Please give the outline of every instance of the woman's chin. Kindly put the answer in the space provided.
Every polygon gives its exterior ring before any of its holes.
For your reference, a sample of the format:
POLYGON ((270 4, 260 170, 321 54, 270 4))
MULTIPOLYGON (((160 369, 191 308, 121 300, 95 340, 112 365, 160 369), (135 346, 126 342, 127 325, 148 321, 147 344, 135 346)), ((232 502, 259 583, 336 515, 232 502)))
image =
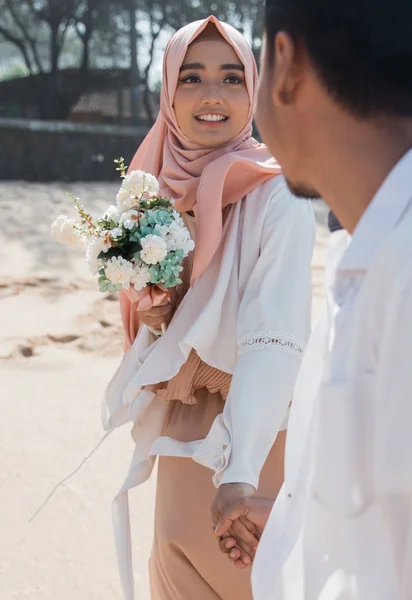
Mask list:
POLYGON ((217 148, 225 146, 231 142, 236 136, 228 134, 228 132, 224 132, 216 130, 210 130, 201 133, 197 132, 192 134, 189 139, 194 143, 201 147, 208 148, 217 148))

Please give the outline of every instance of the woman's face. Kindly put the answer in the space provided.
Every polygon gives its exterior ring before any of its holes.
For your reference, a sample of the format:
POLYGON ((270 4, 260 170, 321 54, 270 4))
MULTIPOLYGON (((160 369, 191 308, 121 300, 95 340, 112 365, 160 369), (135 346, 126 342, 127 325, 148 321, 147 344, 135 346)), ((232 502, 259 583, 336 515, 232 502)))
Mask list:
POLYGON ((236 137, 246 125, 250 107, 249 96, 246 86, 243 66, 232 47, 222 38, 217 37, 212 39, 198 39, 190 45, 180 70, 179 81, 174 100, 174 108, 177 121, 181 130, 190 141, 202 147, 209 148, 224 146, 236 137))

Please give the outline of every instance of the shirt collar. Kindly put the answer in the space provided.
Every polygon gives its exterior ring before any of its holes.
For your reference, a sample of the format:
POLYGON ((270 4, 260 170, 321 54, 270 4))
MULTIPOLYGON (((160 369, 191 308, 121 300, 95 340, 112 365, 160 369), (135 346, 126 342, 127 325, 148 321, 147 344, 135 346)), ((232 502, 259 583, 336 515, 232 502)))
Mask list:
POLYGON ((382 244, 384 239, 396 225, 400 219, 412 197, 412 149, 410 149, 400 160, 390 172, 364 213, 354 231, 351 243, 340 264, 338 271, 366 271, 382 244))

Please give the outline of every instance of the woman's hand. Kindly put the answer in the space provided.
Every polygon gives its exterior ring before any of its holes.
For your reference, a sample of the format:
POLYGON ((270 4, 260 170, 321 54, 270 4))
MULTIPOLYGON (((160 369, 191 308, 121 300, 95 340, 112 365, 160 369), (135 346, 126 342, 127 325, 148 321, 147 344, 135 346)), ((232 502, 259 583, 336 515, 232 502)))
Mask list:
MULTIPOLYGON (((158 305, 154 306, 147 310, 137 310, 139 321, 147 326, 160 331, 163 325, 167 327, 169 324, 174 314, 177 300, 177 295, 176 290, 173 288, 168 290, 170 300, 165 297, 158 305)), ((137 293, 133 288, 125 291, 132 304, 136 302, 139 299, 137 293)))
MULTIPOLYGON (((236 559, 238 559, 238 566, 247 567, 251 565, 253 560, 259 539, 255 534, 254 527, 248 528, 239 519, 236 522, 232 523, 233 527, 226 529, 225 534, 231 538, 228 542, 236 538, 236 543, 232 547, 236 553, 236 559)), ((211 507, 211 516, 214 527, 218 524, 228 507, 239 501, 252 496, 255 492, 253 486, 243 483, 228 483, 220 486, 214 501, 211 507)))
POLYGON ((154 306, 146 311, 138 311, 139 322, 140 322, 156 330, 160 331, 163 325, 167 327, 172 319, 174 312, 174 308, 171 302, 166 300, 162 304, 158 306, 154 306))

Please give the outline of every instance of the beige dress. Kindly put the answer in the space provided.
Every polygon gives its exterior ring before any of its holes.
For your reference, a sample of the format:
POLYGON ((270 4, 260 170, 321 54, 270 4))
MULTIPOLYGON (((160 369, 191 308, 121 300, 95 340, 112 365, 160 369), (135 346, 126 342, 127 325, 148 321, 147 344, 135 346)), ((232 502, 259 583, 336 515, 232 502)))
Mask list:
MULTIPOLYGON (((151 600, 252 600, 250 580, 250 570, 237 570, 220 551, 212 532, 210 508, 217 491, 212 481, 212 471, 188 458, 181 458, 160 456, 159 461, 156 500, 154 541, 150 562, 151 600)), ((193 350, 186 363, 172 380, 149 387, 160 398, 169 403, 163 434, 179 441, 187 442, 202 439, 207 435, 216 416, 221 413, 230 388, 231 375, 205 365, 193 350)), ((281 431, 262 470, 258 494, 275 498, 283 482, 284 445, 286 432, 281 431)), ((190 257, 185 266, 182 285, 178 287, 179 304, 188 288, 191 269, 190 257)), ((187 215, 185 220, 194 238, 194 219, 187 215)))

